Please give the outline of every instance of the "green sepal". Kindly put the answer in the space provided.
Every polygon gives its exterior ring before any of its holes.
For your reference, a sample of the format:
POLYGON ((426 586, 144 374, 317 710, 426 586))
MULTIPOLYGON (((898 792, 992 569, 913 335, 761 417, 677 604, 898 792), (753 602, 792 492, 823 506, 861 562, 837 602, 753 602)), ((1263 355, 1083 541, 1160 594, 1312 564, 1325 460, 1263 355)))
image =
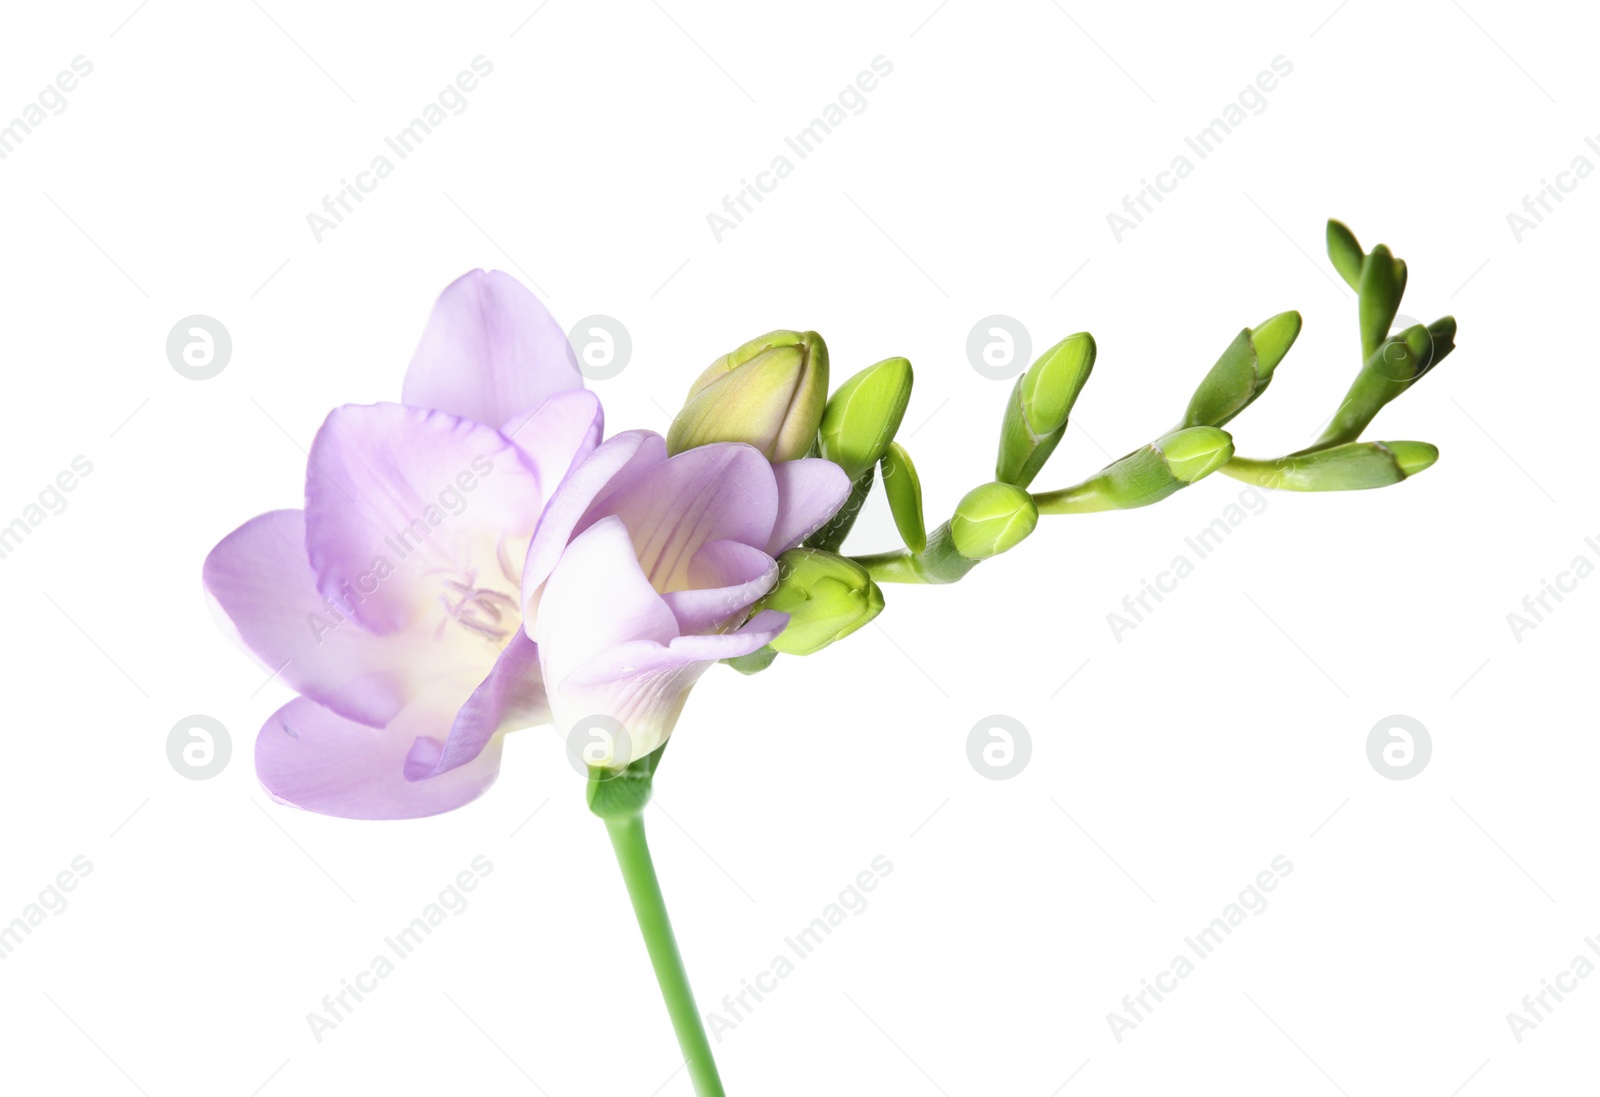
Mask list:
POLYGON ((719 661, 746 675, 753 675, 769 667, 776 659, 779 653, 769 644, 747 655, 725 658, 719 661))
POLYGON ((871 464, 852 484, 851 491, 845 503, 831 520, 805 540, 805 547, 837 552, 844 542, 858 517, 873 484, 876 466, 871 464))
POLYGON ((884 488, 896 527, 905 545, 914 553, 921 553, 927 547, 927 539, 920 479, 914 465, 905 449, 897 443, 891 443, 880 461, 884 488))
POLYGON ((600 817, 608 819, 637 815, 650 800, 654 773, 666 748, 666 743, 648 755, 635 760, 619 771, 600 767, 589 766, 586 798, 591 812, 600 817))

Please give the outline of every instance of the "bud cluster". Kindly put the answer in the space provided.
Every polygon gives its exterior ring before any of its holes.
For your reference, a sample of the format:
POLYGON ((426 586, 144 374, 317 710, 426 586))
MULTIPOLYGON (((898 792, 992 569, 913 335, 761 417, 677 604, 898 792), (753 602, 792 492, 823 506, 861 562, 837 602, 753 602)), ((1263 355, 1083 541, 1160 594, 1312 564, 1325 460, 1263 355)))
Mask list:
POLYGON ((828 395, 828 350, 815 332, 774 331, 718 359, 697 378, 667 435, 670 453, 715 442, 747 442, 776 463, 814 455, 839 464, 851 481, 850 496, 831 521, 780 560, 780 580, 756 608, 789 613, 790 625, 768 649, 730 662, 747 673, 763 669, 780 653, 810 655, 862 627, 883 609, 880 582, 947 583, 959 580, 978 563, 1007 552, 1033 533, 1041 516, 1147 507, 1216 472, 1262 486, 1299 491, 1357 490, 1395 484, 1433 465, 1439 453, 1430 443, 1359 440, 1377 413, 1453 352, 1456 324, 1452 317, 1391 332, 1407 282, 1407 265, 1381 243, 1367 253, 1343 223, 1328 222, 1327 247, 1332 266, 1357 294, 1362 366, 1318 441, 1305 449, 1268 461, 1238 456, 1226 426, 1265 392, 1303 328, 1299 312, 1283 312, 1237 334, 1195 389, 1177 426, 1075 484, 1038 493, 1029 490, 1066 433, 1070 414, 1094 367, 1097 350, 1093 336, 1081 331, 1048 348, 1017 380, 1004 407, 993 480, 963 494, 948 521, 927 531, 921 481, 908 451, 895 440, 910 401, 914 372, 907 358, 890 357, 859 371, 828 395), (865 501, 880 478, 903 548, 848 557, 841 550, 865 501))

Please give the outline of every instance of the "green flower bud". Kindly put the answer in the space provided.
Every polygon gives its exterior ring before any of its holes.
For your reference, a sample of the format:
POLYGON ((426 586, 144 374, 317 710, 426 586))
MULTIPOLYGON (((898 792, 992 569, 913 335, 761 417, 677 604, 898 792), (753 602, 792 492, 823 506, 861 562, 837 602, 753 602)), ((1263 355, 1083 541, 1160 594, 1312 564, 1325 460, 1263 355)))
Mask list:
POLYGON ((874 618, 884 607, 882 592, 864 567, 852 560, 821 550, 797 548, 779 557, 780 581, 756 608, 776 610, 790 614, 788 627, 769 645, 774 651, 796 655, 809 655, 852 633, 874 618))
POLYGON ((1300 332, 1302 321, 1298 312, 1291 311, 1276 315, 1255 328, 1242 331, 1227 348, 1196 390, 1185 413, 1182 427, 1223 426, 1257 398, 1269 385, 1276 367, 1284 358, 1300 332))
POLYGON ((747 343, 711 364, 692 385, 685 404, 669 428, 667 440, 669 454, 716 442, 745 442, 760 450, 769 460, 780 462, 802 458, 811 450, 825 405, 828 380, 828 358, 825 343, 816 332, 776 331, 747 343))
POLYGON ((1309 450, 1320 450, 1356 440, 1383 407, 1404 392, 1454 349, 1455 320, 1447 316, 1427 326, 1415 325, 1383 342, 1362 367, 1324 433, 1309 450))
POLYGON ((1229 476, 1264 487, 1298 491, 1337 491, 1370 489, 1392 485, 1430 467, 1438 458, 1438 448, 1428 443, 1412 441, 1352 442, 1324 449, 1291 455, 1271 461, 1236 458, 1223 470, 1229 476))
POLYGON ((899 428, 909 401, 913 384, 913 370, 906 358, 889 358, 865 369, 848 379, 828 400, 821 417, 819 438, 821 456, 840 465, 854 482, 881 459, 899 428))
POLYGON ((1003 420, 996 469, 996 480, 1024 487, 1031 483, 1065 433, 1069 414, 1091 371, 1097 354, 1093 338, 1087 333, 1078 333, 1064 339, 1041 355, 1015 383, 1003 420))
POLYGON ((1339 221, 1330 219, 1327 224, 1326 238, 1328 255, 1335 269, 1352 289, 1359 292, 1365 255, 1352 231, 1339 221))
POLYGON ((1370 358, 1387 337, 1404 292, 1407 276, 1405 263, 1394 258, 1387 246, 1380 244, 1366 257, 1358 290, 1359 301, 1358 307, 1363 359, 1370 358))
POLYGON ((927 541, 920 479, 907 451, 897 443, 891 443, 881 461, 883 483, 897 530, 906 546, 914 553, 921 553, 926 547, 927 541))
POLYGON ((1031 534, 1037 525, 1039 510, 1029 493, 1016 485, 993 482, 978 487, 967 493, 959 503, 949 524, 949 535, 956 552, 970 560, 981 560, 1000 554, 1014 547, 1031 534))
POLYGON ((1154 504, 1226 465, 1233 455, 1233 441, 1226 432, 1208 425, 1179 429, 1109 465, 1094 476, 1075 486, 1035 496, 1040 513, 1053 514, 1086 513, 1114 509, 1128 509, 1154 504))

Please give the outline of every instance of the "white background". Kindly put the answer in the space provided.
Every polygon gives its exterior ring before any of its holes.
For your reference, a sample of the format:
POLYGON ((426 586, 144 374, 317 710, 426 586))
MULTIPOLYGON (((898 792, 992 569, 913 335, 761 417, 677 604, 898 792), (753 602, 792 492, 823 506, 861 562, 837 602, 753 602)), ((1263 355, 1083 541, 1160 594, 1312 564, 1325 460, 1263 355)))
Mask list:
MULTIPOLYGON (((1505 619, 1600 534, 1594 506, 1593 246, 1600 181, 1585 180, 1519 243, 1505 216, 1582 153, 1595 127, 1594 25, 1572 4, 1407 4, 811 3, 779 7, 685 0, 354 6, 129 1, 11 7, 0 43, 0 120, 18 112, 80 54, 95 70, 0 166, 5 404, 0 520, 11 521, 79 454, 94 470, 0 567, 6 609, 3 922, 81 854, 94 869, 0 967, 6 1090, 175 1094, 502 1093, 685 1095, 691 1092, 604 836, 554 735, 513 735, 499 784, 469 808, 425 822, 353 824, 271 804, 249 764, 255 730, 290 695, 213 627, 199 587, 200 562, 216 540, 254 513, 299 503, 306 447, 329 407, 393 398, 435 294, 466 269, 498 266, 536 285, 559 319, 617 316, 635 343, 629 368, 598 388, 612 429, 665 427, 689 382, 714 356, 771 327, 817 328, 829 340, 837 380, 891 353, 913 359, 918 387, 902 436, 919 463, 933 523, 991 470, 1005 383, 979 377, 964 350, 973 323, 998 312, 1025 322, 1037 348, 1088 328, 1101 352, 1066 441, 1036 487, 1067 484, 1172 426, 1204 371, 1240 327, 1298 307, 1306 329, 1268 394, 1233 425, 1241 452, 1266 458, 1307 443, 1358 365, 1354 302, 1322 255, 1330 215, 1410 261, 1409 317, 1458 316, 1458 353, 1380 417, 1369 437, 1432 440, 1443 458, 1415 481, 1365 494, 1275 495, 1136 629, 1115 640, 1105 618, 1241 492, 1220 475, 1142 512, 1046 519, 1032 540, 950 588, 891 588, 880 622, 828 652, 747 679, 718 667, 698 687, 667 754, 648 821, 684 953, 705 1010, 752 978, 878 854, 895 867, 855 915, 716 1046, 729 1093, 1080 1094, 1183 1092, 1514 1095, 1592 1086, 1600 978, 1589 978, 1519 1043, 1506 1019, 1600 935, 1591 669, 1600 582, 1584 583, 1518 643, 1505 619), (471 901, 319 1044, 305 1021, 479 853, 495 866, 471 901), (479 54, 495 68, 454 115, 319 244, 305 219, 479 54), (1281 54, 1294 72, 1142 225, 1117 242, 1105 219, 1281 54), (1120 1043, 1106 1020, 1279 854, 1295 867, 1247 922, 1120 1043), (893 74, 735 230, 716 240, 705 219, 881 54, 893 74), (200 312, 228 326, 234 357, 214 381, 180 379, 163 349, 174 322, 200 312), (185 780, 166 760, 168 729, 195 712, 227 725, 233 762, 211 781, 185 780), (968 732, 996 712, 1028 727, 1033 758, 1014 780, 987 780, 967 761, 968 732), (1367 760, 1368 731, 1394 713, 1430 729, 1432 762, 1412 780, 1386 780, 1367 760)), ((874 509, 852 548, 892 547, 888 518, 874 509)))

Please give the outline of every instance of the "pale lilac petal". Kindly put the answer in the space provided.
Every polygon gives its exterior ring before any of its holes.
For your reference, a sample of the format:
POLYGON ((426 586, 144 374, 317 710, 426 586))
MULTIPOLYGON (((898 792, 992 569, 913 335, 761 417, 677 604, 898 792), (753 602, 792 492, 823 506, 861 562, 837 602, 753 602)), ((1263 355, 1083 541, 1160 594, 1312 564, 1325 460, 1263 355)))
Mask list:
POLYGON ((709 445, 687 450, 644 472, 633 485, 608 497, 607 508, 626 522, 642 569, 658 591, 682 590, 690 586, 689 564, 701 547, 711 540, 732 540, 762 548, 769 542, 778 510, 777 490, 770 462, 751 446, 735 443, 709 445))
POLYGON ((619 518, 609 515, 572 540, 545 586, 531 634, 538 642, 546 682, 557 681, 569 670, 584 663, 599 652, 628 641, 641 639, 665 642, 679 633, 671 610, 643 576, 625 525, 619 518))
POLYGON ((521 415, 503 427, 502 432, 524 455, 537 474, 542 496, 548 499, 560 485, 570 469, 588 457, 598 446, 603 435, 603 411, 598 396, 586 389, 572 389, 554 395, 530 413, 521 415))
POLYGON ((414 694, 416 681, 483 664, 482 640, 457 629, 439 637, 411 634, 376 636, 325 603, 316 590, 316 577, 307 561, 304 513, 296 509, 260 514, 223 539, 207 557, 202 571, 204 585, 241 640, 281 682, 343 716, 374 727, 386 724, 414 694))
POLYGON ((531 292, 505 272, 479 270, 466 274, 446 288, 435 305, 403 384, 402 401, 409 406, 434 409, 496 427, 541 405, 553 393, 583 387, 583 380, 570 355, 565 333, 531 292))
POLYGON ((778 578, 778 563, 763 551, 735 541, 717 540, 706 543, 695 555, 690 564, 691 588, 664 594, 663 599, 675 614, 681 633, 692 634, 717 631, 734 618, 743 615, 750 605, 769 591, 778 578))
POLYGON ((390 404, 342 407, 331 413, 312 444, 307 480, 306 547, 320 593, 375 634, 397 633, 423 616, 441 619, 468 589, 491 588, 508 599, 507 612, 515 618, 518 582, 514 563, 523 558, 542 503, 537 476, 516 448, 495 429, 441 412, 390 404))
POLYGON ((422 736, 443 734, 461 695, 434 689, 406 706, 386 728, 376 729, 349 721, 303 697, 295 699, 276 712, 263 727, 257 739, 255 757, 257 773, 264 787, 280 802, 324 814, 355 819, 418 818, 453 810, 475 799, 493 783, 499 771, 502 739, 493 737, 471 762, 424 781, 407 781, 404 770, 409 749, 422 736))
POLYGON ((627 736, 628 760, 645 756, 659 747, 671 734, 692 686, 705 671, 718 660, 752 653, 774 640, 788 624, 788 615, 771 610, 761 612, 739 630, 720 634, 678 637, 666 643, 641 640, 620 644, 603 652, 561 680, 551 699, 558 726, 566 726, 593 713, 603 713, 620 722, 627 736))
POLYGON ((519 629, 503 650, 490 673, 456 714, 445 741, 429 736, 417 739, 406 759, 405 775, 409 781, 431 778, 472 761, 497 734, 549 722, 550 713, 539 665, 537 646, 519 629))
POLYGON ((589 457, 575 466, 561 486, 554 491, 546 503, 524 563, 522 581, 525 620, 533 620, 539 590, 554 569, 569 541, 605 512, 602 504, 616 492, 628 488, 648 469, 667 460, 665 440, 652 432, 639 430, 620 433, 599 446, 589 457))
POLYGON ((778 514, 767 549, 770 555, 777 556, 792 548, 831 519, 848 499, 851 486, 847 475, 841 467, 826 459, 809 458, 773 465, 778 493, 778 514))

